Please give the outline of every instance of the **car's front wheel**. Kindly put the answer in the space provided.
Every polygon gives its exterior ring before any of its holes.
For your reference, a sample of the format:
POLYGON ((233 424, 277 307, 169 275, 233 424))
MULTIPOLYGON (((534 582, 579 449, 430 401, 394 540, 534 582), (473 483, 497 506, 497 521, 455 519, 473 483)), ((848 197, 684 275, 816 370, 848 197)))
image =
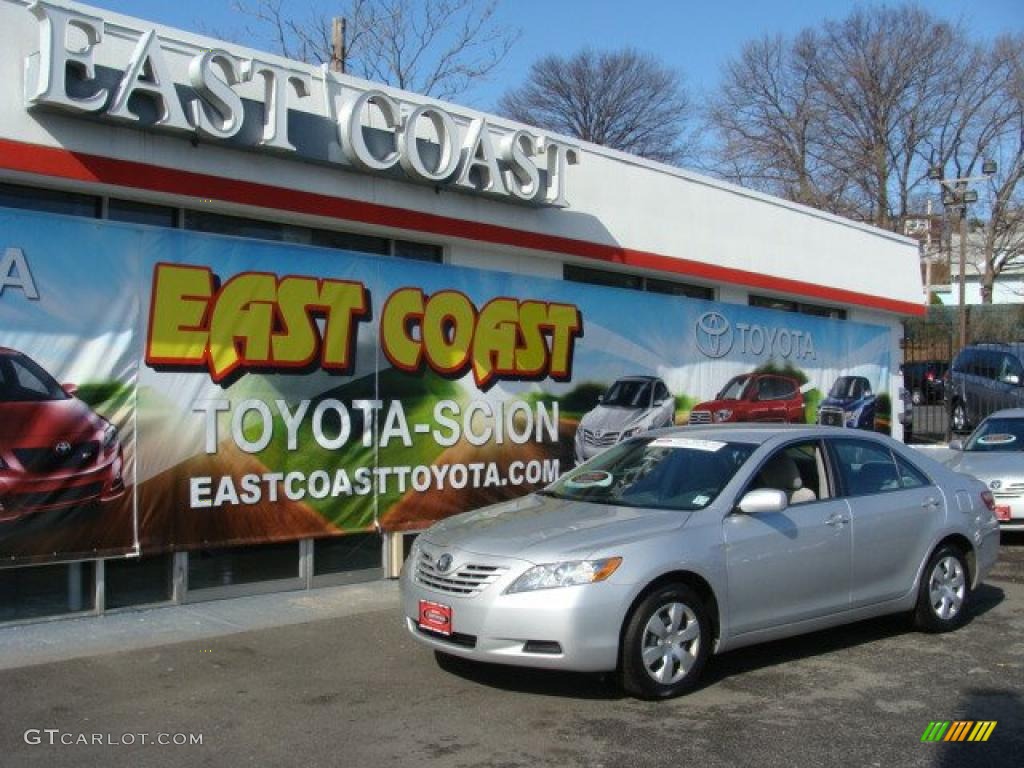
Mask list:
POLYGON ((660 588, 648 595, 635 607, 627 622, 620 654, 620 673, 622 685, 626 692, 644 699, 661 699, 680 695, 695 688, 710 651, 711 627, 704 604, 694 590, 683 584, 671 584, 660 588))
POLYGON ((968 421, 965 407, 962 401, 958 400, 953 403, 951 414, 951 430, 956 433, 962 433, 968 431, 968 421))
POLYGON ((930 558, 923 574, 914 616, 916 627, 929 632, 944 632, 958 628, 966 621, 971 595, 970 578, 966 558, 960 549, 951 545, 946 545, 939 548, 930 558))

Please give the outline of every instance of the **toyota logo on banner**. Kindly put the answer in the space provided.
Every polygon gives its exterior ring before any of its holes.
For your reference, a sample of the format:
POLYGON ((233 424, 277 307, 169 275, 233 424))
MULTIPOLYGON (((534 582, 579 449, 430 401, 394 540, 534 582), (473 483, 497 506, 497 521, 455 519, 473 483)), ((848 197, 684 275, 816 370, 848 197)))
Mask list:
POLYGON ((733 330, 727 318, 717 311, 709 311, 699 317, 695 327, 695 338, 698 349, 707 357, 716 358, 724 357, 732 349, 734 338, 733 330))

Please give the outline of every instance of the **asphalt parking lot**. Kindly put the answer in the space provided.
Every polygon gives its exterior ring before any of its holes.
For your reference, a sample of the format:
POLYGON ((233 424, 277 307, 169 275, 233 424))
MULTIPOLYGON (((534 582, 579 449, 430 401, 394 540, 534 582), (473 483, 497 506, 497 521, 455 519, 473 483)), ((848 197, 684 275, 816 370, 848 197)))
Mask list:
POLYGON ((665 766, 669 765, 912 766, 1019 765, 1024 732, 1024 536, 1005 537, 999 567, 977 594, 973 620, 957 633, 935 637, 911 632, 899 618, 889 618, 730 653, 711 660, 703 687, 685 698, 652 704, 624 698, 604 678, 456 664, 439 666, 433 655, 407 637, 397 614, 397 592, 389 584, 378 609, 335 618, 9 669, 0 672, 0 764, 7 766, 236 765, 424 766, 513 768, 520 766, 665 766), (923 730, 934 720, 995 720, 997 725, 986 743, 921 743, 923 730), (202 745, 141 744, 141 733, 150 741, 163 734, 201 735, 202 745), (104 736, 104 744, 59 743, 96 735, 104 736))

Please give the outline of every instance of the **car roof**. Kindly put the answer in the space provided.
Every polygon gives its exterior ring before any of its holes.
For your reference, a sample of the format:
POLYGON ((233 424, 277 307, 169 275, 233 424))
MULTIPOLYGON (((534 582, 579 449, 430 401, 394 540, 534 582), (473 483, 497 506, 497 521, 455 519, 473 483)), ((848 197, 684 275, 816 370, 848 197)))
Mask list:
POLYGON ((734 423, 709 426, 695 425, 669 428, 657 431, 657 435, 676 435, 693 439, 753 443, 760 445, 769 442, 773 437, 794 438, 849 437, 858 438, 865 437, 870 439, 880 437, 875 433, 852 430, 840 427, 792 424, 768 423, 761 424, 749 423, 734 423))
POLYGON ((11 356, 18 356, 22 354, 18 351, 11 348, 0 346, 0 355, 11 356))

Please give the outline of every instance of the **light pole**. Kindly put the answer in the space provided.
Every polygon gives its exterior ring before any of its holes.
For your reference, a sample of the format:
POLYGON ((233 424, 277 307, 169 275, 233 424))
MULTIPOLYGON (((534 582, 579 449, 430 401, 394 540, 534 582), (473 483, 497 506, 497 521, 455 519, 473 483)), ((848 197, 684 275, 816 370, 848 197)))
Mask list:
POLYGON ((944 169, 940 166, 934 166, 929 169, 928 178, 939 182, 942 190, 942 201, 945 209, 958 208, 960 215, 960 242, 959 265, 958 341, 957 350, 962 349, 967 343, 967 325, 965 291, 966 256, 967 236, 967 205, 978 201, 978 195, 976 191, 969 189, 968 184, 987 180, 996 173, 996 163, 992 160, 985 160, 982 165, 982 176, 971 177, 944 178, 944 169))

